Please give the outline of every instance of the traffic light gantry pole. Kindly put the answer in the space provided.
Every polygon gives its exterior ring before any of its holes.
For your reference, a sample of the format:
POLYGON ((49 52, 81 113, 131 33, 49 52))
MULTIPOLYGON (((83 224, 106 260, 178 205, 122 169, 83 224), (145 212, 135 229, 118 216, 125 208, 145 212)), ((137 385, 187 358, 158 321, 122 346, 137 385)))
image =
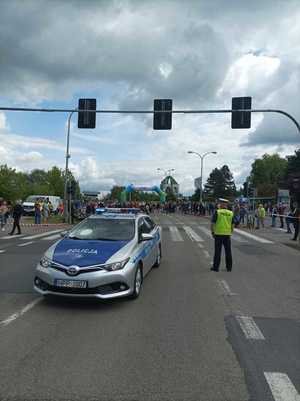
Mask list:
POLYGON ((66 113, 72 113, 83 111, 89 113, 128 114, 148 114, 161 113, 184 114, 209 114, 232 113, 240 112, 261 113, 278 113, 284 115, 290 119, 296 126, 300 135, 300 125, 298 121, 290 114, 282 110, 278 109, 220 109, 198 110, 172 110, 168 111, 152 110, 112 110, 108 109, 100 110, 90 110, 68 109, 44 108, 35 108, 13 107, 0 107, 0 110, 5 111, 42 112, 53 113, 57 112, 66 113))

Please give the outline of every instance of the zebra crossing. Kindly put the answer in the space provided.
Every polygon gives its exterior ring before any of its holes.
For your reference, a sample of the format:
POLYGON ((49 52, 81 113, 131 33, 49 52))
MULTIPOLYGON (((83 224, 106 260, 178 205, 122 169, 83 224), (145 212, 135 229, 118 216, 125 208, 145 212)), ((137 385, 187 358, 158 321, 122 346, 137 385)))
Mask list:
MULTIPOLYGON (((167 232, 167 236, 170 236, 171 242, 184 242, 188 240, 199 243, 204 242, 207 238, 211 239, 212 237, 210 229, 206 226, 198 224, 185 225, 174 225, 164 224, 163 226, 167 232)), ((272 241, 244 231, 239 229, 234 231, 232 237, 232 241, 241 244, 250 244, 251 242, 265 244, 274 244, 274 242, 272 241)))
MULTIPOLYGON (((202 224, 188 223, 174 222, 172 224, 168 223, 163 225, 165 234, 163 237, 168 238, 173 242, 178 243, 183 243, 186 241, 190 241, 196 243, 200 246, 206 240, 212 238, 210 229, 206 226, 202 224)), ((49 242, 58 240, 63 229, 58 229, 36 234, 24 234, 13 236, 5 235, 0 238, 0 254, 4 253, 6 249, 1 249, 1 243, 4 243, 9 240, 16 242, 18 247, 25 247, 33 244, 38 241, 49 241, 49 242)), ((252 242, 264 244, 274 244, 274 242, 236 228, 232 236, 232 241, 241 244, 248 244, 252 242)))
POLYGON ((65 230, 61 229, 57 229, 59 230, 52 230, 50 231, 32 235, 33 234, 27 234, 15 235, 11 236, 9 235, 5 235, 0 237, 0 254, 3 254, 8 250, 5 248, 5 244, 8 243, 8 245, 14 245, 21 248, 29 246, 37 242, 38 241, 54 241, 59 239, 60 237, 60 233, 65 230), (2 243, 4 246, 3 250, 1 248, 2 243))

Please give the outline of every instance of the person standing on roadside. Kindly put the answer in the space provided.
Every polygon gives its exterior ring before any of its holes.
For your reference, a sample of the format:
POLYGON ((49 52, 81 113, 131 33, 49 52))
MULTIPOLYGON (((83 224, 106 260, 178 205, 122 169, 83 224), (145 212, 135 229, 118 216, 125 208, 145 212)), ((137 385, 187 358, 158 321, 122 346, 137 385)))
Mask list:
POLYGON ((40 199, 36 199, 34 206, 35 218, 35 224, 41 224, 41 206, 39 200, 40 199))
POLYGON ((20 220, 23 213, 23 209, 21 203, 21 201, 17 201, 15 206, 13 207, 12 212, 13 222, 13 226, 12 230, 9 234, 9 235, 13 235, 16 228, 18 229, 17 235, 21 235, 20 220))
POLYGON ((5 226, 7 222, 8 212, 8 207, 6 201, 5 202, 4 200, 0 202, 0 217, 1 227, 1 231, 5 231, 5 226))
POLYGON ((210 270, 217 272, 219 271, 221 256, 222 247, 223 245, 225 250, 226 268, 228 272, 232 270, 232 262, 231 241, 231 237, 233 230, 233 212, 228 209, 229 204, 228 200, 220 198, 219 201, 219 207, 215 212, 212 218, 211 225, 211 229, 212 235, 215 241, 215 250, 214 257, 213 266, 210 270))
POLYGON ((283 204, 281 203, 279 203, 278 210, 278 212, 280 220, 280 228, 284 228, 284 216, 285 208, 283 204))
POLYGON ((296 241, 298 237, 299 233, 300 217, 300 210, 296 203, 294 203, 293 214, 293 223, 295 231, 294 234, 294 238, 293 236, 292 240, 296 241))
POLYGON ((259 229, 260 228, 260 224, 264 229, 264 222, 266 213, 265 209, 262 204, 260 204, 257 210, 257 227, 255 228, 259 229))
POLYGON ((43 212, 44 224, 48 224, 49 215, 50 211, 49 202, 49 198, 46 198, 46 199, 43 204, 43 212))
POLYGON ((277 212, 277 208, 275 204, 272 209, 272 222, 271 226, 274 227, 276 227, 276 222, 277 212))

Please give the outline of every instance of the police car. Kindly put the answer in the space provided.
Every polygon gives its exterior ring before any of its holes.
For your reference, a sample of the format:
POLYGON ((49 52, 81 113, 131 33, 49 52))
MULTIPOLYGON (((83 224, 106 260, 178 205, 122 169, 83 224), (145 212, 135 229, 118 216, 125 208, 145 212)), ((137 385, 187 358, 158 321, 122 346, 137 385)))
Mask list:
POLYGON ((144 278, 152 267, 159 267, 161 260, 161 228, 155 224, 151 218, 135 209, 97 209, 95 215, 89 217, 77 225, 71 231, 63 233, 63 238, 54 244, 47 250, 37 266, 34 281, 34 289, 42 295, 58 295, 78 297, 91 297, 105 299, 127 296, 134 299, 139 296, 144 278))

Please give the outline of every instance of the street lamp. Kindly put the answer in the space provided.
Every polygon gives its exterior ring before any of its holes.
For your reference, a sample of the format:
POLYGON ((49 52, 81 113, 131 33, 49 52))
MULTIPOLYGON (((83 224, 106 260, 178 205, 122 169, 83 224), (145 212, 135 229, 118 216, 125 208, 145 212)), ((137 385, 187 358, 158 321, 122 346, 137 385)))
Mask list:
POLYGON ((165 175, 166 176, 170 175, 171 172, 176 170, 174 168, 166 170, 161 168, 157 168, 157 171, 162 171, 165 175))
POLYGON ((203 171, 203 161, 206 156, 210 154, 217 154, 217 151, 207 152, 202 155, 197 152, 193 151, 189 151, 186 153, 190 154, 194 154, 201 158, 201 167, 200 184, 200 203, 202 203, 202 189, 203 171))

